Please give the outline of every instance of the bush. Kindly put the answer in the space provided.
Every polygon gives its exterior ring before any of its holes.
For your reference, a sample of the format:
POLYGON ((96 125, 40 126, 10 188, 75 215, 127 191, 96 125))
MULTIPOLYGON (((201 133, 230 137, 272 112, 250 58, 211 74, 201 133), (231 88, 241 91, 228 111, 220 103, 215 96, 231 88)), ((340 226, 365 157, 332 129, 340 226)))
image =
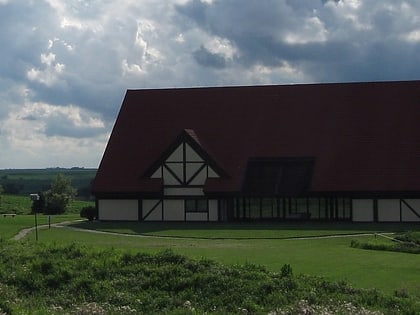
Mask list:
POLYGON ((94 221, 93 220, 98 218, 98 215, 96 207, 92 206, 85 206, 87 207, 83 207, 80 212, 80 217, 86 218, 90 221, 94 221))

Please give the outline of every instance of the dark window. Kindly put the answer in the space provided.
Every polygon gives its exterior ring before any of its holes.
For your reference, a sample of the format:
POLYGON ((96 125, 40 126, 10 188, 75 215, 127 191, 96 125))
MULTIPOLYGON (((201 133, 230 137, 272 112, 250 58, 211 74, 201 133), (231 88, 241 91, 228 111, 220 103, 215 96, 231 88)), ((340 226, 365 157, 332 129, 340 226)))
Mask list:
POLYGON ((274 159, 253 159, 248 162, 245 181, 244 182, 243 189, 247 194, 256 195, 298 195, 304 192, 309 188, 313 170, 314 162, 314 158, 278 158, 274 159))
POLYGON ((189 200, 185 200, 185 211, 188 212, 208 212, 208 201, 205 199, 187 199, 189 200))

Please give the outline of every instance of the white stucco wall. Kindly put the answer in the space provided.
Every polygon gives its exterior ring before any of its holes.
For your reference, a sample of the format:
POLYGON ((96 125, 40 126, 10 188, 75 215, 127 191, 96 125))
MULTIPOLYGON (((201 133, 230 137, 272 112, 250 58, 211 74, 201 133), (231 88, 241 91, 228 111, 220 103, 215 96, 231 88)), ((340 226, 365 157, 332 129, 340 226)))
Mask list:
MULTIPOLYGON (((402 213, 402 221, 405 222, 420 222, 420 218, 415 215, 403 202, 402 204, 402 209, 401 207, 402 213)), ((420 214, 420 200, 418 199, 404 199, 405 203, 406 201, 410 206, 412 208, 418 213, 420 214)))
POLYGON ((163 203, 158 200, 143 200, 142 203, 142 211, 143 219, 146 221, 161 221, 162 219, 162 211, 163 203))
POLYGON ((373 200, 371 199, 353 199, 352 201, 353 217, 353 221, 358 222, 368 222, 373 221, 373 200))
POLYGON ((164 200, 164 220, 167 221, 184 221, 184 212, 185 214, 184 205, 184 200, 164 200))
POLYGON ((218 201, 216 200, 209 200, 209 221, 218 221, 218 201))
POLYGON ((164 188, 164 195, 167 196, 202 196, 204 195, 203 190, 202 188, 194 187, 188 187, 182 188, 172 187, 170 188, 164 188))
POLYGON ((381 222, 396 222, 400 221, 400 200, 398 199, 379 199, 378 202, 378 221, 381 222))
POLYGON ((100 220, 109 220, 132 221, 138 221, 138 200, 133 200, 103 199, 98 199, 98 215, 100 220))

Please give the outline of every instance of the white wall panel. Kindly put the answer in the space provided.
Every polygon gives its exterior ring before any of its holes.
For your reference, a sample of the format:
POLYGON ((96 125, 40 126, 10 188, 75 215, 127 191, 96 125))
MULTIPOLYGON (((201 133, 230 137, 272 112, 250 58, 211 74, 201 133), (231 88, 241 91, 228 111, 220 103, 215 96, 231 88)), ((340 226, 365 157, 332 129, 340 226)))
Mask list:
POLYGON ((369 222, 373 221, 373 200, 371 199, 353 199, 352 201, 353 217, 353 221, 365 222, 369 222))
MULTIPOLYGON (((402 221, 407 222, 420 222, 420 218, 416 216, 413 212, 406 204, 402 203, 402 221)), ((420 200, 418 199, 404 199, 405 202, 409 204, 409 206, 415 210, 419 215, 420 213, 420 200)))
POLYGON ((143 200, 142 203, 142 214, 145 221, 162 221, 162 219, 163 203, 159 200, 143 200))
POLYGON ((188 144, 184 144, 186 145, 186 161, 193 161, 197 162, 199 161, 203 161, 203 159, 197 154, 195 150, 193 150, 188 144))
POLYGON ((185 214, 184 205, 184 200, 164 200, 164 220, 167 221, 184 221, 184 212, 185 214))
POLYGON ((176 148, 172 154, 168 157, 167 161, 172 162, 179 162, 183 161, 183 144, 182 144, 176 148))
POLYGON ((209 221, 218 221, 218 201, 216 200, 209 200, 209 221))
POLYGON ((99 199, 98 202, 98 214, 100 220, 110 220, 133 221, 138 221, 138 200, 134 200, 104 199, 99 199))
POLYGON ((207 178, 207 174, 205 169, 203 169, 190 183, 192 185, 204 185, 207 178))
POLYGON ((378 221, 381 222, 385 222, 389 221, 393 222, 400 221, 400 200, 398 199, 379 199, 378 202, 378 221))
POLYGON ((180 185, 180 182, 165 168, 163 168, 163 180, 165 185, 180 185))
POLYGON ((164 195, 167 196, 202 196, 204 195, 203 190, 202 188, 198 188, 190 187, 192 188, 185 187, 187 188, 164 188, 164 195))

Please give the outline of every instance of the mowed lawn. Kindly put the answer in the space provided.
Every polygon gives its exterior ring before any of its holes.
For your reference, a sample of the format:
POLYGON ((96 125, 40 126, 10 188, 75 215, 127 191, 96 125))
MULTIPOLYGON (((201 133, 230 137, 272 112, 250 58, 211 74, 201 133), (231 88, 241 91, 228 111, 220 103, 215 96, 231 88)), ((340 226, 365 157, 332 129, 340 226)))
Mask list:
MULTIPOLYGON (((365 288, 376 288, 391 295, 397 290, 405 290, 420 297, 420 256, 413 254, 356 249, 349 246, 352 239, 375 242, 390 242, 379 235, 362 235, 366 233, 398 231, 404 226, 398 225, 372 225, 364 224, 351 226, 339 224, 335 229, 329 225, 307 225, 259 224, 255 225, 243 224, 230 225, 216 224, 195 224, 117 223, 85 222, 74 226, 81 229, 75 230, 64 228, 56 228, 41 231, 39 241, 43 243, 54 243, 61 244, 74 243, 83 244, 94 249, 112 248, 118 250, 140 251, 154 253, 170 248, 176 253, 199 259, 203 258, 215 260, 227 264, 242 264, 249 263, 262 265, 273 271, 279 271, 284 264, 290 264, 295 274, 307 274, 320 276, 330 280, 340 281, 344 280, 356 287, 365 288), (123 232, 127 235, 109 234, 100 234, 102 230, 119 233, 123 232), (98 233, 93 233, 88 230, 82 230, 87 227, 95 229, 98 233), (297 237, 309 237, 303 239, 297 237)), ((419 225, 407 226, 411 229, 419 230, 419 225)), ((27 237, 31 241, 35 240, 33 235, 27 237)))
MULTIPOLYGON (((16 215, 15 217, 7 216, 0 214, 0 240, 7 240, 13 238, 17 233, 23 229, 30 228, 35 226, 35 215, 16 215)), ((50 220, 47 215, 37 214, 37 222, 38 226, 48 225, 50 221, 51 224, 67 221, 73 221, 81 218, 75 214, 68 214, 62 215, 50 216, 50 220)))

